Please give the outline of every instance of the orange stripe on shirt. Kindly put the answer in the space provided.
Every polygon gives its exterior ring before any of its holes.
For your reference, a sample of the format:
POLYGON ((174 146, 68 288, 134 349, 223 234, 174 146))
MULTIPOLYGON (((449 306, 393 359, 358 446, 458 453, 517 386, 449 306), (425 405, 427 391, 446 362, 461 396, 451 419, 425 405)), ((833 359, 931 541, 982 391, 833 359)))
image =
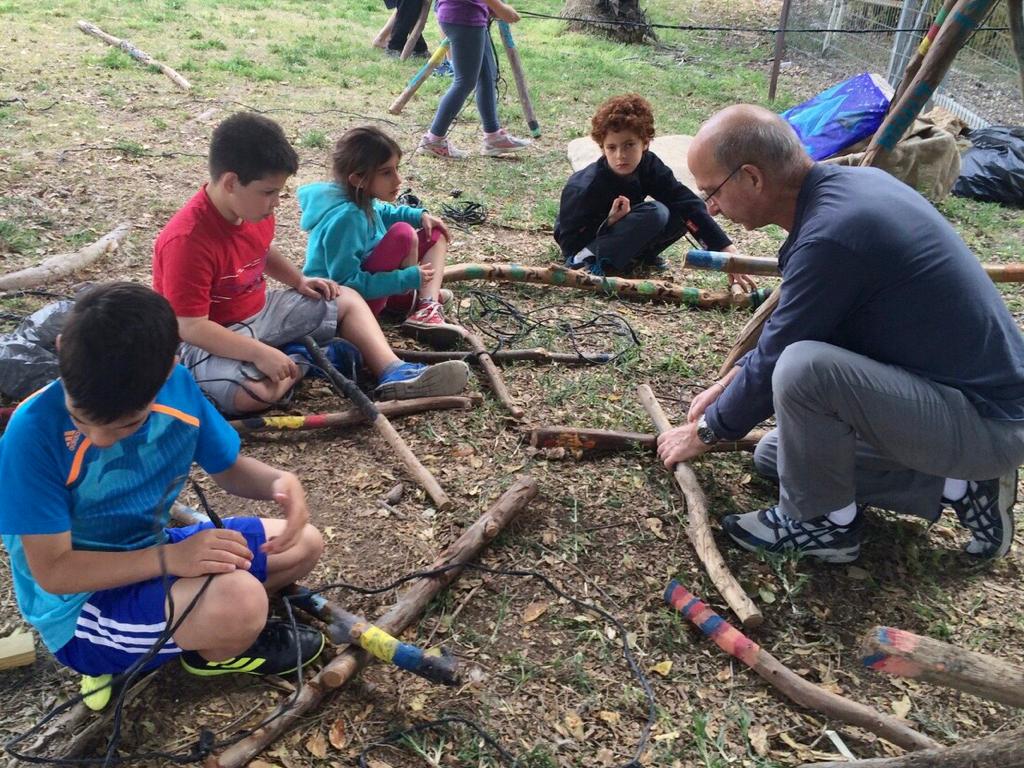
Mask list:
POLYGON ((174 408, 160 404, 153 404, 152 411, 162 413, 178 419, 194 427, 200 427, 200 420, 196 417, 174 408))
POLYGON ((77 480, 80 473, 85 454, 87 450, 92 444, 90 438, 85 438, 79 446, 75 454, 71 468, 66 482, 66 486, 70 486, 77 480))

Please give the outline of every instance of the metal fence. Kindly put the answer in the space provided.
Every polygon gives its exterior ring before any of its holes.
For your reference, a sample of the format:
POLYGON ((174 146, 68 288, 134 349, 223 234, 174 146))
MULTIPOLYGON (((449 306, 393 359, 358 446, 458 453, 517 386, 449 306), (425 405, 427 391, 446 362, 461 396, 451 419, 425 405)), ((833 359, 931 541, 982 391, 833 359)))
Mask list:
MULTIPOLYGON (((787 48, 819 66, 825 66, 838 77, 868 71, 884 75, 895 86, 942 4, 942 0, 793 0, 788 25, 789 29, 820 28, 843 30, 872 30, 868 33, 853 34, 840 32, 789 33, 786 38, 787 48)), ((957 56, 935 98, 935 103, 952 111, 974 127, 990 124, 1024 124, 1024 109, 1016 60, 1009 32, 983 30, 975 32, 957 56)), ((997 3, 983 27, 1008 27, 1006 3, 997 3)))

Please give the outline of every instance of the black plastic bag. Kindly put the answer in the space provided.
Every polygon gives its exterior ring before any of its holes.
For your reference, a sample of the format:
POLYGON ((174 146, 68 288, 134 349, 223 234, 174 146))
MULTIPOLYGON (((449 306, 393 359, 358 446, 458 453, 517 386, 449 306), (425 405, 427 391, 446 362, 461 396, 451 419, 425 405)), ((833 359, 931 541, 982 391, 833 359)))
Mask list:
POLYGON ((14 400, 21 400, 60 376, 55 343, 66 319, 74 305, 74 301, 64 300, 43 307, 24 319, 13 333, 0 335, 0 394, 14 400))
POLYGON ((962 157, 960 175, 953 186, 952 193, 957 196, 1020 207, 1024 207, 1024 126, 993 126, 988 128, 971 130, 966 135, 973 145, 962 157))

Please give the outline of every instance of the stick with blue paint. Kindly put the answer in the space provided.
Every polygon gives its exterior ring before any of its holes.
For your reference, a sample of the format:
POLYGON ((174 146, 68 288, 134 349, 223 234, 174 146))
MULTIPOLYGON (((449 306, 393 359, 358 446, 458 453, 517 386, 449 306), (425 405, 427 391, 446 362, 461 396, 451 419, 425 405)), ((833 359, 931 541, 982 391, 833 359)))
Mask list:
POLYGON ((378 659, 422 677, 432 682, 452 686, 459 685, 458 663, 457 658, 445 648, 423 650, 413 645, 402 642, 366 620, 341 608, 318 593, 300 585, 294 584, 281 590, 282 597, 301 610, 327 624, 327 634, 335 644, 350 644, 359 646, 378 659))
POLYGON ((444 60, 450 49, 450 43, 446 37, 439 44, 429 59, 409 81, 406 87, 389 108, 389 113, 396 115, 400 113, 404 107, 411 99, 422 84, 444 60))
POLYGON ((507 22, 499 20, 498 25, 501 38, 513 73, 523 112, 532 136, 538 139, 541 135, 541 130, 535 115, 532 103, 527 86, 520 56, 512 35, 510 27, 507 22))

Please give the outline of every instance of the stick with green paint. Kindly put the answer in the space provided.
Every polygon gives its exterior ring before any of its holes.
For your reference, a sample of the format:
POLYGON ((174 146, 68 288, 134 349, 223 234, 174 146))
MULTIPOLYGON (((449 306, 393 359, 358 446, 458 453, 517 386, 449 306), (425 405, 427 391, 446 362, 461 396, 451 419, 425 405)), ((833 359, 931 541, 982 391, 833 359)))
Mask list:
POLYGON ((514 77, 524 115, 532 136, 538 139, 541 135, 541 130, 535 115, 531 99, 529 94, 519 53, 511 33, 510 25, 506 22, 499 20, 498 25, 502 41, 504 45, 514 77))
POLYGON ((450 48, 450 42, 445 37, 438 45, 431 57, 409 81, 406 87, 389 108, 389 113, 396 115, 400 113, 404 107, 411 99, 422 84, 444 60, 450 48))

